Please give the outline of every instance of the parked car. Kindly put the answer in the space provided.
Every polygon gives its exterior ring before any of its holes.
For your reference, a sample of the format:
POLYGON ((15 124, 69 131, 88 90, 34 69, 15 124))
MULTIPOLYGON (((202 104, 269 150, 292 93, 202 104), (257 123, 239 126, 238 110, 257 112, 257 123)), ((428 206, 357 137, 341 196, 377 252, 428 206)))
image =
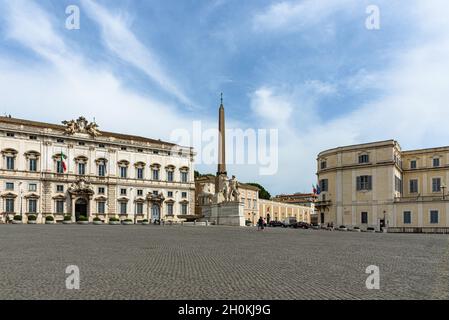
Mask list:
POLYGON ((312 229, 319 230, 321 228, 320 225, 316 224, 312 224, 311 227, 312 229))
POLYGON ((353 227, 351 231, 356 232, 361 232, 361 231, 360 227, 353 227))
POLYGON ((293 225, 294 228, 307 229, 311 228, 311 227, 308 223, 304 222, 298 222, 293 225))
POLYGON ((340 225, 342 226, 339 226, 338 230, 341 231, 348 231, 348 228, 344 225, 340 225))
POLYGON ((375 233, 376 231, 374 227, 369 227, 365 230, 368 232, 375 233))
POLYGON ((285 225, 280 221, 270 221, 269 226, 272 227, 282 227, 285 225))

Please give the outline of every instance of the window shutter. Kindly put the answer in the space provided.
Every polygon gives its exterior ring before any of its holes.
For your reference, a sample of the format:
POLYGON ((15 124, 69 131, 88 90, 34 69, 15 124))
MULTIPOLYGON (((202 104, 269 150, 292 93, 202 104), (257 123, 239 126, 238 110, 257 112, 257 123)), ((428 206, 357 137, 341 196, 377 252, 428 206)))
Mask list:
POLYGON ((372 190, 372 176, 368 176, 367 178, 368 180, 368 190, 372 190))
POLYGON ((360 191, 361 189, 361 177, 357 177, 356 180, 356 187, 357 191, 360 191))

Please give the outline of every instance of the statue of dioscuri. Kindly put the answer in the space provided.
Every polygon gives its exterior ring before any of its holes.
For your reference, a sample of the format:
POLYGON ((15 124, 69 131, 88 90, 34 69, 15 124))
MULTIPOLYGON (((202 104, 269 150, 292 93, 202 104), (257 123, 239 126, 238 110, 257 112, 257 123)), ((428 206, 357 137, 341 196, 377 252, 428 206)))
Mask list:
POLYGON ((238 190, 238 183, 235 176, 234 177, 233 175, 231 180, 229 180, 229 186, 228 201, 233 201, 238 202, 239 200, 240 193, 238 190))

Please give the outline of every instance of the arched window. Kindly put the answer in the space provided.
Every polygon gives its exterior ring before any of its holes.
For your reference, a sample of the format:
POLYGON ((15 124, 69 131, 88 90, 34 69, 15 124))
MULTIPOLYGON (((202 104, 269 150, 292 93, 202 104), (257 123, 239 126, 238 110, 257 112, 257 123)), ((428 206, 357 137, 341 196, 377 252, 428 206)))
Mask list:
POLYGON ((4 165, 3 167, 7 170, 16 170, 15 162, 16 158, 18 152, 14 149, 9 148, 7 149, 2 150, 2 153, 4 165))
POLYGON ((107 159, 103 158, 100 158, 96 160, 97 169, 97 173, 99 177, 105 177, 107 173, 107 159))
POLYGON ((36 172, 39 170, 38 165, 39 164, 38 161, 40 157, 40 153, 36 151, 29 151, 25 153, 25 155, 27 162, 27 167, 28 171, 32 172, 36 172))
POLYGON ((155 163, 151 165, 152 176, 152 180, 157 181, 161 180, 160 179, 160 164, 155 163))
POLYGON ((174 178, 175 166, 171 165, 169 165, 165 167, 166 171, 166 175, 167 179, 165 179, 169 182, 174 182, 174 178))
POLYGON ((129 161, 125 160, 122 160, 118 162, 119 174, 120 178, 126 179, 127 177, 128 179, 128 171, 129 161))
POLYGON ((86 175, 87 170, 88 158, 84 156, 79 156, 75 158, 75 161, 77 169, 77 174, 80 175, 86 175))

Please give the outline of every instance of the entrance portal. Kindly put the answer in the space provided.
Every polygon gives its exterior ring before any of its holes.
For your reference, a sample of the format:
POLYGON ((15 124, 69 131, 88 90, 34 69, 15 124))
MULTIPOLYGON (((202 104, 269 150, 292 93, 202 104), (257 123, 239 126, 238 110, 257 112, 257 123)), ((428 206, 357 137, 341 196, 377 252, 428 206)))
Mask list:
POLYGON ((87 211, 87 201, 84 199, 78 199, 75 204, 75 213, 76 221, 79 221, 79 218, 82 216, 87 217, 88 212, 87 211))
POLYGON ((160 207, 157 205, 153 205, 152 208, 152 222, 155 223, 160 223, 160 207))

